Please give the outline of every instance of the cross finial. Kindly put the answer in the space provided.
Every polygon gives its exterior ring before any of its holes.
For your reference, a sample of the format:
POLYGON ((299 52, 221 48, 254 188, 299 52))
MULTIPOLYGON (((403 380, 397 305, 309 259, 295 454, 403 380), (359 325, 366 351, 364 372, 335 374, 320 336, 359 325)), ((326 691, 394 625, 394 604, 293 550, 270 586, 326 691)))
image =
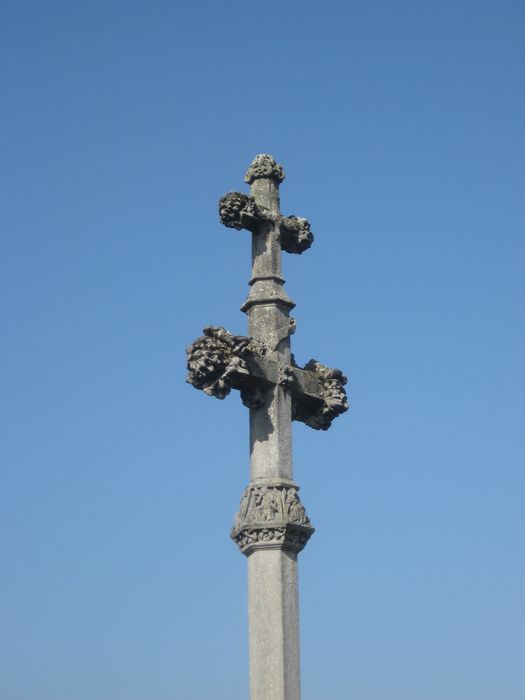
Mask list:
POLYGON ((244 179, 251 187, 251 195, 238 192, 230 192, 219 199, 219 210, 221 223, 230 228, 245 229, 255 233, 270 224, 275 225, 279 233, 279 241, 281 249, 289 253, 301 254, 311 246, 314 238, 307 219, 293 215, 282 216, 279 209, 279 185, 285 178, 283 166, 277 163, 272 155, 260 154, 255 156, 247 171, 244 179))
POLYGON ((273 179, 280 183, 285 179, 284 169, 281 165, 277 164, 273 156, 268 154, 257 154, 247 170, 244 180, 249 184, 252 184, 254 180, 265 178, 273 179))

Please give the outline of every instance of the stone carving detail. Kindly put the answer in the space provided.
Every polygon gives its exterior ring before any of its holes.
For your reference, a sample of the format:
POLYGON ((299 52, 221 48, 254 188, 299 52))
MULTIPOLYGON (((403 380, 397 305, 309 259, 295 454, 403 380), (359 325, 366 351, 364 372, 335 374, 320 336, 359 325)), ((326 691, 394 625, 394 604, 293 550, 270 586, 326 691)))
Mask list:
POLYGON ((303 549, 314 530, 298 495, 298 487, 289 483, 272 483, 263 485, 250 484, 244 491, 231 533, 231 537, 238 545, 243 553, 248 555, 256 548, 282 548, 297 552, 303 549))
POLYGON ((332 369, 312 359, 305 365, 304 369, 315 373, 321 385, 321 401, 312 403, 297 395, 293 397, 292 406, 292 418, 305 423, 314 429, 327 430, 336 417, 348 410, 349 405, 344 387, 348 380, 339 369, 332 369))
POLYGON ((266 404, 267 393, 262 390, 259 386, 251 384, 241 387, 240 394, 242 402, 247 408, 254 409, 260 409, 266 404))
POLYGON ((291 365, 284 364, 279 366, 278 373, 278 381, 279 385, 283 386, 288 387, 292 386, 294 379, 293 370, 291 365))
POLYGON ((239 192, 230 192, 219 198, 219 213, 221 224, 238 230, 245 229, 256 233, 266 222, 274 222, 279 223, 281 249, 289 253, 301 254, 311 246, 314 238, 310 228, 310 224, 307 219, 295 216, 284 217, 274 214, 264 207, 257 205, 253 196, 239 192))
POLYGON ((254 159, 247 171, 244 180, 250 185, 255 179, 266 178, 271 178, 275 180, 279 183, 286 179, 282 165, 277 164, 273 156, 266 154, 259 154, 254 159))
POLYGON ((282 249, 289 253, 300 254, 309 248, 313 243, 314 237, 310 229, 310 224, 307 219, 294 216, 290 216, 281 218, 280 229, 281 245, 282 249))
MULTIPOLYGON (((303 422, 314 429, 327 430, 335 418, 349 408, 344 386, 348 381, 339 369, 332 369, 314 360, 310 360, 301 370, 292 358, 292 364, 277 364, 271 358, 271 350, 265 343, 246 337, 233 335, 221 327, 209 326, 204 329, 203 335, 187 348, 187 382, 211 396, 224 400, 233 388, 239 390, 244 405, 251 409, 259 409, 265 405, 270 387, 276 384, 291 391, 292 397, 292 419, 303 422), (313 373, 317 379, 315 391, 302 392, 300 373, 305 371, 313 373), (265 370, 260 369, 253 375, 250 371, 251 363, 262 363, 269 356, 265 370)), ((295 322, 290 318, 288 334, 295 328, 295 322)))
POLYGON ((288 525, 288 526, 268 528, 246 528, 233 537, 234 540, 244 554, 249 555, 255 548, 281 548, 298 553, 305 547, 311 535, 311 531, 288 525))
POLYGON ((280 342, 284 339, 294 334, 296 330, 296 322, 294 318, 289 318, 287 323, 281 327, 276 330, 276 341, 273 346, 272 350, 276 350, 280 342))
POLYGON ((243 356, 250 342, 249 338, 233 335, 221 327, 209 326, 204 329, 204 335, 198 338, 192 345, 187 348, 187 367, 188 371, 187 382, 211 396, 221 399, 228 395, 233 387, 238 388, 243 379, 249 374, 244 361, 243 356))
POLYGON ((236 230, 246 229, 252 231, 256 231, 267 218, 265 215, 265 210, 257 205, 253 197, 239 192, 230 192, 219 199, 219 213, 221 223, 228 227, 238 229, 236 230))

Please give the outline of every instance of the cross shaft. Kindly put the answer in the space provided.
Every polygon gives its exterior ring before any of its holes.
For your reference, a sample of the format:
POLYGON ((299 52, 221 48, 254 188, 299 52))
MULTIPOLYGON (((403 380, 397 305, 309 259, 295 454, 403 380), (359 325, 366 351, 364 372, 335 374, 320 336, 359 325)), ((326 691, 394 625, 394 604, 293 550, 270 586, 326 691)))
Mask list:
POLYGON ((279 186, 284 178, 283 170, 270 155, 257 155, 244 177, 250 185, 250 195, 232 191, 219 200, 220 222, 229 227, 252 232, 252 271, 249 295, 241 308, 248 316, 248 336, 236 336, 219 327, 209 327, 188 349, 188 383, 221 400, 235 388, 250 411, 250 432, 251 480, 243 494, 231 535, 248 559, 250 675, 250 700, 300 700, 297 557, 314 531, 298 495, 299 486, 293 481, 291 431, 292 420, 299 420, 316 429, 327 430, 335 417, 349 409, 344 388, 347 381, 341 371, 311 360, 302 368, 297 366, 291 353, 290 337, 295 330, 295 321, 288 315, 295 305, 285 292, 281 268, 281 251, 300 254, 311 246, 313 239, 308 220, 295 216, 283 217, 280 211, 279 186))

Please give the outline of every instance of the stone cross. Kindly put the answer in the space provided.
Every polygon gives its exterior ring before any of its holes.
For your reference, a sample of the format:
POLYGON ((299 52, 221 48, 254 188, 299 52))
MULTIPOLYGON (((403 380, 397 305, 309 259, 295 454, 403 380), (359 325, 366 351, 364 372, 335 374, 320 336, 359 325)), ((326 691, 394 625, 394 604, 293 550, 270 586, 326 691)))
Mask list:
POLYGON ((252 235, 252 272, 249 295, 241 308, 248 316, 248 336, 235 336, 223 328, 210 326, 187 350, 188 382, 208 395, 223 399, 233 389, 239 390, 242 401, 250 410, 251 481, 243 493, 230 535, 248 559, 249 647, 251 700, 300 700, 297 557, 314 531, 298 495, 299 486, 292 479, 292 420, 301 421, 314 429, 327 430, 334 418, 348 409, 344 386, 347 381, 341 371, 311 360, 301 369, 296 363, 290 349, 290 337, 295 330, 295 321, 289 316, 294 303, 285 292, 281 268, 281 251, 300 254, 311 246, 313 239, 308 220, 294 216, 283 217, 280 212, 279 187, 285 176, 282 168, 270 155, 262 154, 255 157, 244 178, 250 186, 250 195, 232 191, 219 200, 220 220, 226 227, 249 230, 252 235))

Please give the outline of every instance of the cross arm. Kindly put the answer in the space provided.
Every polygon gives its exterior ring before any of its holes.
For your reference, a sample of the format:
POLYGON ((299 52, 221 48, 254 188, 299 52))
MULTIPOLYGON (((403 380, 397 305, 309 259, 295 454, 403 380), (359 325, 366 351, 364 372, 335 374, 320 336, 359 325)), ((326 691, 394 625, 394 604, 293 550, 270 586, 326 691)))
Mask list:
POLYGON ((307 219, 293 215, 286 217, 271 212, 266 208, 256 204, 254 197, 238 192, 230 192, 219 199, 219 212, 221 223, 227 227, 239 230, 244 229, 254 232, 259 231, 265 224, 272 223, 278 225, 281 247, 285 252, 300 254, 311 246, 314 238, 310 228, 310 224, 307 219))
POLYGON ((303 368, 280 363, 267 356, 272 350, 262 343, 246 337, 233 335, 221 327, 210 326, 204 329, 204 335, 198 338, 187 350, 188 383, 210 395, 222 400, 233 389, 239 389, 244 404, 250 408, 261 408, 265 403, 268 391, 272 386, 279 385, 288 389, 292 396, 292 418, 305 423, 315 429, 327 430, 335 417, 349 409, 344 386, 347 380, 340 370, 330 368, 312 359, 303 368))

